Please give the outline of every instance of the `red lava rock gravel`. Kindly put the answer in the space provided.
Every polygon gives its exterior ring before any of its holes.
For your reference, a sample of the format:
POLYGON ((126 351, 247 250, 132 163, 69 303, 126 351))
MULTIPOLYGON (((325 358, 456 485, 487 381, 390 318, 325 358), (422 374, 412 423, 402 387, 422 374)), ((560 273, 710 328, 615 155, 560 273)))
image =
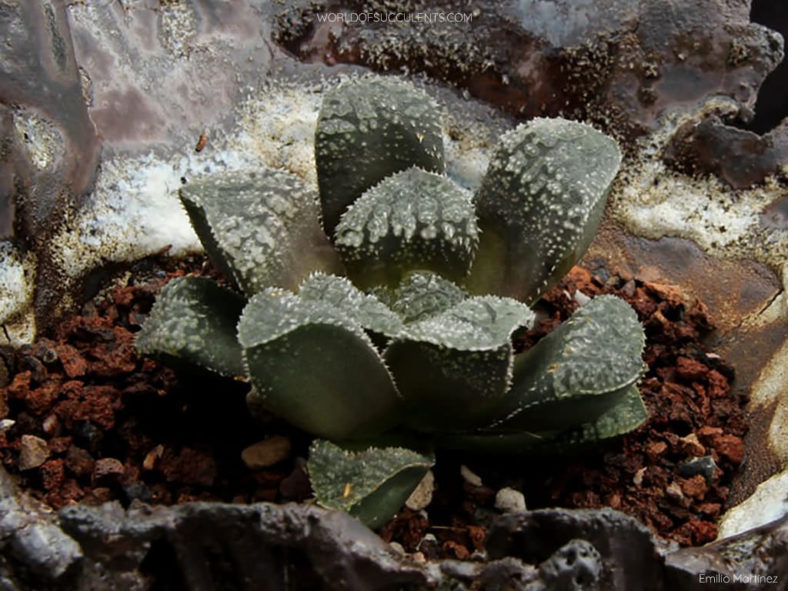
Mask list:
MULTIPOLYGON (((16 421, 0 433, 0 460, 27 490, 55 508, 74 502, 99 503, 112 499, 166 504, 196 500, 240 502, 305 500, 311 494, 303 465, 310 438, 273 418, 266 425, 255 424, 244 407, 246 384, 175 372, 137 354, 132 343, 160 288, 170 278, 185 274, 182 268, 167 272, 151 266, 136 269, 128 286, 117 287, 33 345, 21 348, 13 356, 9 383, 0 389, 0 418, 16 421), (272 437, 289 452, 273 465, 251 469, 241 459, 241 451, 272 437)), ((613 507, 638 518, 662 537, 687 545, 700 545, 716 538, 716 520, 725 506, 729 483, 744 455, 742 438, 747 429, 742 398, 732 395, 733 370, 701 344, 714 325, 701 301, 687 301, 679 288, 577 267, 538 303, 542 319, 534 329, 517 337, 516 346, 525 350, 565 320, 578 306, 577 290, 590 297, 605 293, 617 294, 632 305, 646 328, 647 344, 644 359, 650 366, 639 387, 652 418, 637 431, 577 457, 504 458, 440 452, 435 470, 436 485, 432 503, 421 513, 405 509, 381 530, 381 535, 421 559, 439 557, 473 559, 483 551, 487 525, 493 515, 496 491, 507 486, 523 492, 528 507, 613 507), (463 481, 458 467, 464 464, 482 478, 482 487, 463 481)), ((201 273, 216 275, 203 263, 201 273)), ((183 265, 199 269, 200 260, 183 265)))

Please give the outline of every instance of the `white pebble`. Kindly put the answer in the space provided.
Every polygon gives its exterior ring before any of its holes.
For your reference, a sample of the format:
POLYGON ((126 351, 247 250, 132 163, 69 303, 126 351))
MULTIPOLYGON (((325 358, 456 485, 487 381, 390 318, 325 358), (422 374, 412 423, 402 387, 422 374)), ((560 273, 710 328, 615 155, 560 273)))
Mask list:
POLYGON ((501 489, 496 493, 495 502, 495 508, 504 513, 520 512, 526 510, 526 505, 523 493, 512 488, 507 487, 501 489))
POLYGON ((574 299, 578 304, 579 306, 583 306, 590 302, 592 298, 585 294, 581 290, 577 290, 574 295, 574 299))
POLYGON ((420 511, 424 509, 431 503, 435 485, 435 480, 433 472, 429 470, 405 502, 406 507, 414 511, 420 511))
POLYGON ((478 475, 473 472, 465 465, 461 465, 460 470, 461 475, 465 481, 474 486, 478 487, 482 486, 482 479, 478 475))

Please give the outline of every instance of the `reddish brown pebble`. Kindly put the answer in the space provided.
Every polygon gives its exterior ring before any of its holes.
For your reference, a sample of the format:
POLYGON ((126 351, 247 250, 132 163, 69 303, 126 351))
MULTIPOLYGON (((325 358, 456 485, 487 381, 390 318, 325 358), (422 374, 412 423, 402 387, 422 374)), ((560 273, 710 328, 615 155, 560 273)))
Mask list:
POLYGON ((711 370, 708 374, 707 378, 708 388, 708 395, 713 398, 721 398, 727 396, 730 391, 730 384, 727 378, 719 372, 715 370, 711 370))
POLYGON ((683 304, 684 298, 680 287, 668 284, 662 284, 654 282, 644 282, 644 288, 650 293, 658 298, 667 302, 672 307, 677 307, 683 304))
POLYGON ((123 475, 125 471, 124 465, 118 460, 114 458, 102 458, 95 462, 92 478, 93 484, 103 484, 105 485, 118 482, 123 475))
POLYGON ((45 490, 50 491, 60 487, 62 484, 65 478, 64 468, 62 459, 54 459, 46 461, 40 468, 39 471, 42 481, 42 485, 45 490))
POLYGON ((469 536, 473 545, 474 549, 480 551, 484 549, 484 544, 486 536, 486 533, 483 527, 479 526, 469 525, 468 530, 469 536))
POLYGON ((28 392, 25 401, 26 406, 33 414, 40 415, 48 411, 57 399, 60 391, 60 382, 57 380, 49 380, 37 388, 28 392))
POLYGON ((65 465, 67 469, 77 477, 87 477, 92 474, 95 465, 95 461, 91 455, 85 450, 76 446, 72 446, 68 450, 65 460, 65 465))
POLYGON ((77 349, 70 345, 66 344, 59 344, 55 346, 58 357, 63 367, 64 373, 71 379, 83 376, 87 373, 88 366, 87 362, 77 349))
POLYGON ((703 498, 708 490, 708 486, 705 479, 700 473, 690 478, 679 480, 682 491, 685 495, 699 499, 703 498))
POLYGON ((719 516, 721 512, 722 506, 720 503, 703 503, 698 506, 699 512, 709 516, 711 518, 716 520, 719 516))
POLYGON ((464 546, 456 542, 450 540, 443 543, 443 548, 444 552, 450 556, 459 560, 466 560, 469 558, 470 554, 469 550, 464 546))
POLYGON ((735 464, 740 464, 744 456, 744 447, 742 439, 733 435, 726 434, 717 436, 712 440, 711 444, 719 454, 735 464))
POLYGON ((703 364, 695 360, 685 357, 678 357, 676 360, 676 369, 677 373, 680 377, 688 382, 698 381, 704 379, 709 372, 709 369, 703 364))
POLYGON ((667 444, 663 441, 652 441, 647 444, 646 451, 647 455, 652 459, 655 459, 659 457, 664 454, 667 449, 667 444))
POLYGON ((166 448, 161 458, 159 467, 167 481, 208 487, 212 485, 216 477, 217 467, 214 459, 210 452, 196 450, 192 448, 185 447, 177 454, 166 448))
POLYGON ((50 451, 46 441, 33 435, 26 434, 21 436, 19 449, 20 451, 18 462, 19 471, 23 471, 39 467, 46 461, 50 454, 50 451))
POLYGON ((7 388, 7 393, 10 398, 20 399, 25 398, 30 389, 30 385, 32 374, 29 370, 27 371, 21 372, 15 375, 11 383, 7 388))
POLYGON ((696 434, 691 432, 689 435, 679 438, 678 442, 680 451, 685 455, 690 456, 697 457, 705 455, 706 451, 705 447, 700 442, 696 434))
POLYGON ((72 443, 72 436, 64 436, 62 437, 54 437, 48 441, 48 446, 50 450, 53 454, 60 454, 64 453, 68 450, 72 443))
POLYGON ((707 521, 691 520, 684 525, 691 535, 692 540, 695 545, 701 545, 713 541, 717 536, 718 530, 716 524, 707 521))
POLYGON ((700 439, 705 441, 709 438, 724 434, 721 428, 706 425, 697 430, 697 434, 700 439))

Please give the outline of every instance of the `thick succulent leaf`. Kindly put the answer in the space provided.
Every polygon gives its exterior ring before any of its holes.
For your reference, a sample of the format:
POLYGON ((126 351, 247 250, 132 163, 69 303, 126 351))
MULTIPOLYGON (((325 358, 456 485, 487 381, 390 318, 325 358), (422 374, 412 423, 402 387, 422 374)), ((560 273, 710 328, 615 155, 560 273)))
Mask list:
POLYGON ((258 171, 238 171, 215 174, 184 186, 180 191, 180 197, 195 230, 212 261, 249 296, 269 286, 276 286, 294 289, 302 279, 315 269, 340 273, 341 265, 319 222, 319 203, 317 194, 296 177, 286 172, 265 169, 258 171))
POLYGON ((416 272, 408 275, 400 285, 393 289, 381 287, 375 291, 379 298, 387 303, 392 310, 400 316, 405 323, 410 323, 419 321, 441 313, 462 301, 468 296, 460 287, 436 274, 429 272, 416 272))
POLYGON ((633 384, 627 388, 616 404, 611 407, 594 420, 582 424, 578 427, 558 435, 548 445, 558 450, 566 449, 615 437, 633 431, 649 419, 649 414, 639 393, 637 386, 633 384))
POLYGON ((423 92, 407 82, 392 78, 362 78, 348 80, 324 96, 318 120, 315 139, 315 151, 319 189, 325 230, 331 236, 344 211, 367 190, 388 176, 413 166, 440 173, 444 172, 443 144, 439 110, 436 103, 423 92))
POLYGON ((323 302, 343 311, 346 315, 352 318, 365 329, 382 336, 391 337, 396 336, 402 328, 402 319, 373 295, 362 292, 344 277, 315 273, 304 280, 299 289, 299 295, 302 299, 323 302))
POLYGON ((531 454, 566 453, 633 431, 645 422, 650 416, 635 385, 627 387, 616 403, 595 419, 561 433, 542 432, 492 433, 461 435, 448 435, 438 440, 439 445, 443 448, 503 454, 531 454))
POLYGON ((407 424, 419 430, 457 430, 489 424, 511 383, 513 351, 510 337, 517 328, 530 325, 534 314, 524 305, 512 299, 487 296, 466 299, 439 314, 404 326, 401 337, 394 340, 384 354, 408 407, 407 424))
POLYGON ((370 437, 383 432, 398 422, 399 397, 391 377, 380 356, 361 326, 341 310, 324 302, 303 299, 283 290, 268 289, 252 298, 244 310, 238 326, 238 337, 243 349, 247 372, 257 393, 254 403, 260 403, 295 426, 317 435, 333 439, 348 439, 370 437))
POLYGON ((189 365, 205 368, 225 376, 243 376, 243 370, 241 348, 236 337, 236 326, 245 302, 241 296, 205 277, 182 277, 173 279, 162 290, 136 339, 136 346, 140 353, 152 356, 172 365, 180 366, 189 365))
POLYGON ((493 156, 476 197, 482 239, 468 285, 471 292, 496 293, 532 302, 559 280, 582 256, 596 233, 605 205, 609 189, 621 163, 621 154, 615 140, 584 124, 557 118, 553 119, 537 118, 505 134, 493 156))
POLYGON ((621 394, 639 378, 643 367, 642 356, 645 340, 643 329, 633 309, 623 300, 614 296, 598 296, 578 310, 564 323, 516 360, 512 387, 507 397, 508 410, 504 418, 493 426, 498 429, 515 430, 552 429, 561 431, 593 419, 618 403, 621 394))
POLYGON ((365 287, 383 283, 398 285, 407 271, 432 270, 450 278, 461 279, 466 276, 471 264, 478 240, 476 216, 471 194, 446 177, 416 168, 411 168, 388 177, 364 193, 342 216, 336 229, 335 244, 354 282, 365 287))
POLYGON ((377 528, 383 525, 396 514, 433 464, 432 458, 407 449, 397 447, 379 448, 370 448, 364 451, 348 451, 330 442, 317 440, 311 446, 307 467, 312 485, 318 503, 327 508, 344 510, 355 516, 371 528, 377 528))

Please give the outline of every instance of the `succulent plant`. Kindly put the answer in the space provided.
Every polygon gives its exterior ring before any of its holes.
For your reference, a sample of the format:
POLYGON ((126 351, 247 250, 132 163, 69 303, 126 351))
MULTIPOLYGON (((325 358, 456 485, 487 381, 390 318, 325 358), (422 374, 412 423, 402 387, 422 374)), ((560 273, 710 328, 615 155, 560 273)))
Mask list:
POLYGON ((431 446, 510 453, 547 453, 609 438, 632 430, 648 417, 635 385, 642 372, 643 331, 632 308, 613 296, 597 296, 525 353, 515 355, 512 335, 531 326, 535 317, 529 306, 583 255, 596 231, 621 158, 616 142, 586 124, 560 119, 534 119, 504 135, 475 196, 446 177, 438 106, 423 92, 397 79, 359 78, 346 81, 325 95, 316 130, 315 145, 319 189, 317 193, 287 172, 268 170, 216 174, 186 185, 179 196, 211 260, 224 272, 231 286, 223 288, 207 278, 186 277, 171 281, 162 291, 136 343, 142 352, 177 365, 193 364, 222 375, 250 381, 249 409, 265 408, 315 436, 308 467, 318 503, 348 511, 375 527, 395 513, 432 464, 431 446))

